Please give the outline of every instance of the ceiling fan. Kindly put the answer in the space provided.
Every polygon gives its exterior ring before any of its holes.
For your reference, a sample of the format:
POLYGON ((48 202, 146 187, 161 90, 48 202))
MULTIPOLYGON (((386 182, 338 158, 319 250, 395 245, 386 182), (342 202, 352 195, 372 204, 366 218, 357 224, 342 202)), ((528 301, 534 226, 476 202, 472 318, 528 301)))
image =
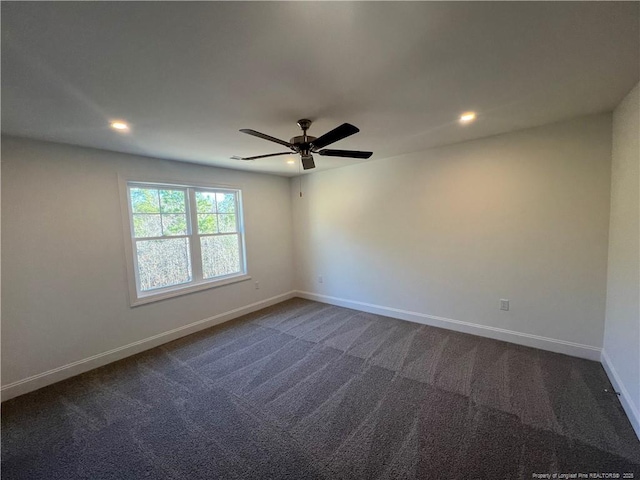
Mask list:
MULTIPOLYGON (((342 150, 324 149, 324 147, 359 132, 358 128, 348 123, 343 124, 317 138, 312 136, 307 135, 307 131, 310 127, 313 121, 306 119, 301 119, 297 123, 302 130, 303 134, 292 138, 287 142, 251 129, 241 129, 240 132, 280 144, 287 147, 294 152, 300 154, 303 168, 305 170, 315 168, 313 152, 323 156, 341 157, 367 159, 371 156, 373 152, 365 151, 342 150)), ((290 155, 291 151, 248 157, 243 157, 233 156, 232 159, 249 161, 261 158, 283 155, 290 155)))

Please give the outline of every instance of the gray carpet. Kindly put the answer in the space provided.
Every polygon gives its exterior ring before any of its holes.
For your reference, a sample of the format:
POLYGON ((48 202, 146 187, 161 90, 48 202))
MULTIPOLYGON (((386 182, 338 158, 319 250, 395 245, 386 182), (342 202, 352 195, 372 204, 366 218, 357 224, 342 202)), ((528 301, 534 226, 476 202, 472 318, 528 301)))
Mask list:
POLYGON ((640 445, 615 395, 602 392, 611 385, 599 363, 303 300, 294 299, 4 403, 2 407, 2 479, 8 479, 379 479, 531 479, 533 473, 630 472, 640 476, 640 445))

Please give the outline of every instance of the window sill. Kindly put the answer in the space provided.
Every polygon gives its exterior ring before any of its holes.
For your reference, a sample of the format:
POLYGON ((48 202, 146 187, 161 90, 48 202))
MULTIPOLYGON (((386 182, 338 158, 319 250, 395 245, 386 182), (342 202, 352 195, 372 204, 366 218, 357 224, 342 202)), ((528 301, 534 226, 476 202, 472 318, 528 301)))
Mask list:
POLYGON ((196 292, 208 289, 215 288, 231 284, 249 280, 253 277, 247 274, 240 274, 223 278, 219 280, 208 281, 192 285, 177 287, 169 289, 165 289, 141 295, 131 301, 131 307, 134 307, 163 300, 196 292))

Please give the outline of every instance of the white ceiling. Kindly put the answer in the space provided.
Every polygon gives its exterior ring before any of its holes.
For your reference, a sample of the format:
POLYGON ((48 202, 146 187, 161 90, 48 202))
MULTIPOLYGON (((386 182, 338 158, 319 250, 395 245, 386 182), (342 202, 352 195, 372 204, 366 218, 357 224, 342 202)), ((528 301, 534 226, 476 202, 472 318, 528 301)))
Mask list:
MULTIPOLYGON (((285 140, 299 133, 296 120, 306 117, 315 121, 309 133, 317 137, 345 121, 357 125, 361 132, 328 148, 373 150, 377 159, 612 109, 640 78, 639 2, 287 2, 277 3, 203 2, 2 2, 2 133, 163 158, 286 175, 296 175, 299 167, 287 165, 285 156, 243 163, 229 159, 232 155, 248 156, 284 151, 281 146, 237 132, 241 128, 254 129, 285 140), (131 133, 120 135, 107 126, 110 119, 124 119, 132 125, 131 133), (476 110, 480 116, 474 124, 461 127, 455 120, 465 110, 476 110)), ((316 157, 317 171, 358 162, 354 160, 316 157)))

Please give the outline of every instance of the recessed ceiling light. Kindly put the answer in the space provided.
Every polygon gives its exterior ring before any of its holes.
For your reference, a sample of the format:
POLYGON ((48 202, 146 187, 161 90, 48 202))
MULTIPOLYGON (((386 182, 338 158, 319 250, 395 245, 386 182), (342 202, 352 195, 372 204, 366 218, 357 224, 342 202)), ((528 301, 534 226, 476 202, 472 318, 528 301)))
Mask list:
POLYGON ((294 164, 295 164, 295 160, 291 159, 288 159, 286 163, 291 165, 294 164))
POLYGON ((469 123, 476 119, 476 113, 474 112, 465 112, 460 116, 459 121, 462 123, 469 123))
POLYGON ((125 131, 129 130, 129 126, 127 123, 120 121, 114 121, 110 123, 111 128, 121 131, 125 131))

